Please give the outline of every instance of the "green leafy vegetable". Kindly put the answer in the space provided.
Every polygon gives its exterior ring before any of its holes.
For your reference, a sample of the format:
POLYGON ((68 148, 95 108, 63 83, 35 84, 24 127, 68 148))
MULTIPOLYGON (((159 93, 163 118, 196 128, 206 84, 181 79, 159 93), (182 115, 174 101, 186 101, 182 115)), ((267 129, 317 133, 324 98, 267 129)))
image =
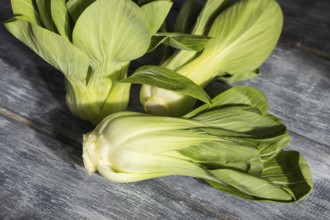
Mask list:
POLYGON ((38 0, 34 1, 24 0, 12 0, 12 5, 15 17, 5 22, 6 28, 16 37, 65 75, 67 93, 66 100, 68 108, 76 115, 93 123, 98 123, 106 116, 114 112, 125 110, 128 103, 130 85, 120 81, 125 79, 130 61, 139 58, 147 52, 151 42, 151 38, 160 27, 173 4, 170 0, 148 1, 140 7, 131 0, 123 0, 119 1, 113 0, 68 0, 38 0))
POLYGON ((84 135, 83 150, 83 157, 86 170, 91 174, 97 170, 104 176, 110 180, 118 182, 131 182, 164 176, 179 175, 201 178, 218 190, 240 197, 253 200, 279 202, 292 202, 300 200, 312 190, 311 174, 305 161, 297 152, 281 150, 290 140, 285 127, 277 118, 267 113, 267 103, 261 103, 265 98, 263 94, 257 90, 246 87, 238 87, 228 90, 214 99, 211 106, 205 105, 182 118, 175 118, 145 115, 141 113, 125 112, 115 113, 104 119, 93 132, 84 135))
MULTIPOLYGON (((229 7, 213 20, 216 14, 226 6, 226 1, 220 1, 208 0, 197 21, 193 34, 203 34, 205 31, 211 38, 202 52, 183 51, 177 53, 162 64, 162 66, 175 71, 190 79, 198 85, 202 87, 206 86, 210 81, 220 78, 224 79, 228 82, 233 82, 241 80, 248 79, 257 75, 256 69, 265 61, 275 47, 281 32, 283 20, 281 10, 278 4, 273 0, 243 0, 229 7), (209 29, 210 21, 213 21, 209 29)), ((169 109, 168 115, 175 116, 183 115, 181 109, 190 110, 184 106, 186 102, 193 102, 194 98, 184 95, 179 96, 176 92, 163 90, 148 86, 143 86, 141 90, 141 99, 145 109, 149 112, 153 112, 153 106, 165 105, 163 109, 169 109), (154 103, 148 100, 156 100, 161 103, 154 103)))

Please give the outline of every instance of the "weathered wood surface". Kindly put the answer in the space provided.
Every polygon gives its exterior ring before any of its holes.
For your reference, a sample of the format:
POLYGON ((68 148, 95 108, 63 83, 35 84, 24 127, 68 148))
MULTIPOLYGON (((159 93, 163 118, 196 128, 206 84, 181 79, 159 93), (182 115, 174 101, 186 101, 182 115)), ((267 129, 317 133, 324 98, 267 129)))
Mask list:
POLYGON ((317 56, 330 60, 330 44, 328 43, 330 35, 330 17, 329 15, 330 5, 328 0, 319 0, 315 1, 307 0, 277 0, 282 7, 285 19, 282 36, 280 42, 290 47, 297 48, 308 53, 312 53, 317 56))
MULTIPOLYGON (((306 41, 305 34, 311 29, 321 28, 329 21, 329 17, 321 18, 330 6, 323 1, 309 5, 309 13, 305 13, 305 1, 281 1, 284 13, 292 18, 287 18, 281 43, 263 67, 261 77, 244 83, 262 89, 270 99, 270 111, 284 120, 291 132, 292 141, 287 149, 299 150, 305 157, 311 168, 315 185, 313 193, 306 199, 297 203, 286 205, 256 203, 240 199, 218 192, 203 182, 192 178, 180 177, 169 177, 132 184, 118 184, 112 183, 97 175, 90 177, 83 170, 81 159, 81 134, 92 129, 90 125, 73 116, 65 107, 64 98, 63 77, 55 70, 7 33, 1 25, 0 30, 0 140, 0 219, 82 219, 123 219, 127 218, 140 219, 205 219, 327 219, 330 214, 330 102, 330 62, 326 57, 318 55, 329 53, 330 43, 326 41, 322 44, 317 36, 312 35, 306 41), (296 29, 286 27, 295 27, 295 23, 302 24, 296 29), (320 23, 314 23, 317 19, 325 21, 320 23), (286 46, 295 45, 296 49, 286 46)), ((0 21, 10 17, 8 0, 0 6, 0 21)), ((329 38, 329 28, 321 32, 329 38)))

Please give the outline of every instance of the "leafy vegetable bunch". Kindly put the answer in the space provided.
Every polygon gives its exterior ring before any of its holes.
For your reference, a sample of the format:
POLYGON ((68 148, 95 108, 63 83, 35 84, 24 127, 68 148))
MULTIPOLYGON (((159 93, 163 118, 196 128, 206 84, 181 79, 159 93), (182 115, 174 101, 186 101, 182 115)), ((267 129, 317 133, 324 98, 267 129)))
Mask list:
MULTIPOLYGON (((144 84, 141 90, 140 98, 145 110, 153 114, 175 116, 181 116, 192 110, 195 105, 196 98, 208 103, 210 99, 203 91, 196 86, 187 87, 189 80, 200 87, 204 87, 210 82, 215 79, 220 79, 231 83, 251 78, 257 76, 259 71, 258 68, 267 58, 275 47, 282 29, 283 19, 282 13, 278 4, 273 0, 242 0, 235 4, 228 7, 231 1, 223 0, 207 0, 191 32, 190 33, 194 35, 208 35, 209 41, 201 51, 195 51, 179 50, 161 64, 161 66, 152 66, 142 67, 130 78, 126 81, 131 82, 144 84)), ((182 17, 190 17, 191 7, 198 7, 193 0, 186 0, 178 16, 176 25, 178 28, 174 31, 189 31, 187 21, 182 17)))
POLYGON ((217 189, 239 197, 258 201, 293 202, 304 198, 312 189, 311 174, 305 161, 298 152, 281 150, 290 140, 285 126, 280 120, 268 113, 268 103, 264 94, 255 89, 243 86, 230 89, 211 100, 203 88, 212 81, 220 79, 230 83, 248 79, 258 75, 260 65, 266 60, 278 41, 283 21, 281 9, 274 0, 242 0, 234 4, 228 0, 208 0, 203 4, 193 0, 186 0, 179 13, 172 32, 168 32, 165 20, 172 6, 171 0, 11 0, 14 17, 5 22, 6 29, 65 75, 67 107, 76 115, 95 124, 101 122, 92 133, 84 135, 83 156, 85 168, 91 173, 97 170, 108 179, 120 182, 138 181, 162 176, 179 175, 201 178, 217 189), (131 61, 143 56, 149 52, 157 53, 165 48, 161 54, 163 58, 159 65, 146 65, 139 68, 127 79, 127 72, 131 61), (128 104, 131 83, 142 84, 140 98, 146 112, 157 116, 125 111, 128 104), (193 110, 198 99, 206 103, 193 110), (174 53, 166 53, 168 46, 175 48, 174 53))
POLYGON ((113 114, 103 120, 92 133, 84 135, 83 156, 85 167, 90 174, 97 170, 108 179, 119 182, 130 182, 171 175, 180 175, 201 178, 217 189, 230 194, 247 199, 262 201, 282 202, 286 203, 297 201, 305 197, 312 189, 311 175, 305 160, 296 151, 283 151, 282 149, 290 140, 286 128, 279 119, 267 113, 268 106, 266 97, 259 90, 244 86, 232 88, 214 98, 211 105, 206 104, 192 111, 181 118, 154 116, 131 112, 121 112, 113 114))
POLYGON ((27 0, 11 0, 14 17, 5 23, 6 28, 16 37, 28 46, 44 59, 64 74, 66 81, 66 102, 69 109, 80 118, 88 120, 96 124, 106 116, 114 112, 125 110, 128 103, 130 85, 119 82, 126 77, 130 61, 140 57, 145 54, 148 50, 152 37, 162 24, 173 3, 167 0, 152 1, 141 6, 130 0, 27 0))

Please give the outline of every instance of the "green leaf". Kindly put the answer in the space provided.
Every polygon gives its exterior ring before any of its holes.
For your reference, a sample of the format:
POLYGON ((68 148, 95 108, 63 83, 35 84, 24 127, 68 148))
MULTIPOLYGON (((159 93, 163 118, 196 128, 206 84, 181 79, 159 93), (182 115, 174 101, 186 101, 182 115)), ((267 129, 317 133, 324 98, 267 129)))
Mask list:
POLYGON ((171 8, 173 3, 169 0, 156 0, 158 1, 153 1, 149 3, 142 6, 141 7, 147 18, 150 29, 151 36, 153 36, 160 28, 169 12, 171 8))
POLYGON ((197 18, 196 19, 196 14, 198 14, 202 9, 203 5, 199 2, 195 0, 185 0, 182 6, 181 7, 176 19, 174 27, 174 32, 181 33, 190 33, 193 25, 197 18))
POLYGON ((239 86, 232 88, 222 93, 213 99, 212 100, 212 104, 211 106, 205 105, 203 105, 187 114, 183 117, 187 118, 191 118, 209 109, 210 108, 214 108, 223 106, 244 105, 251 106, 257 108, 263 115, 267 114, 268 106, 268 101, 266 96, 260 91, 251 87, 245 86, 239 86))
POLYGON ((76 22, 80 16, 88 6, 90 6, 96 0, 68 0, 66 3, 66 7, 70 15, 74 22, 76 22))
POLYGON ((11 6, 15 17, 20 17, 20 19, 24 19, 32 23, 38 24, 38 22, 35 15, 35 11, 33 2, 35 1, 31 0, 11 0, 11 6))
MULTIPOLYGON (((217 16, 227 7, 228 7, 230 1, 226 0, 208 0, 202 10, 191 33, 191 34, 196 35, 206 35, 208 32, 210 27, 216 16, 217 16)), ((195 58, 195 57, 199 55, 195 51, 191 51, 179 50, 181 51, 176 51, 171 57, 162 64, 162 66, 173 70, 176 70, 195 58)), ((177 18, 180 19, 182 18, 177 18)))
POLYGON ((123 82, 128 83, 133 83, 144 84, 178 92, 195 98, 200 100, 206 103, 210 103, 210 99, 204 90, 189 79, 175 72, 165 68, 158 66, 154 66, 148 65, 138 68, 133 75, 123 81, 123 82))
POLYGON ((248 73, 258 68, 267 58, 275 47, 281 32, 283 23, 283 18, 281 10, 278 4, 273 0, 243 0, 229 8, 219 15, 214 22, 208 35, 213 38, 206 46, 201 57, 207 59, 209 63, 214 63, 213 72, 227 72, 231 74, 248 73))
POLYGON ((206 3, 197 19, 195 26, 192 32, 194 34, 199 35, 203 35, 207 34, 213 22, 218 15, 231 4, 231 0, 207 0, 206 3))
POLYGON ((54 33, 29 22, 24 20, 18 20, 14 18, 6 22, 5 26, 8 30, 11 33, 17 38, 24 43, 45 60, 63 73, 69 78, 73 78, 81 82, 85 82, 89 66, 89 60, 87 56, 77 48, 64 38, 55 33, 54 33))
POLYGON ((217 189, 244 198, 262 201, 285 202, 293 202, 301 200, 311 192, 313 185, 310 170, 303 157, 298 152, 290 151, 281 151, 275 158, 263 164, 263 170, 261 175, 255 175, 236 170, 223 169, 209 170, 219 181, 205 180, 217 189))
POLYGON ((234 136, 240 135, 244 137, 260 139, 265 139, 270 138, 284 134, 286 131, 286 127, 279 121, 267 115, 262 115, 258 109, 248 106, 242 106, 238 105, 230 106, 213 107, 211 104, 207 110, 193 117, 194 120, 206 123, 210 126, 217 128, 220 134, 212 133, 220 137, 225 137, 222 130, 234 132, 238 135, 234 136))
POLYGON ((265 178, 262 178, 256 175, 237 170, 229 169, 218 169, 216 170, 211 170, 209 171, 212 175, 216 177, 217 181, 214 181, 205 179, 210 185, 219 190, 242 198, 260 201, 268 201, 289 202, 293 202, 294 199, 290 192, 275 184, 265 178))
POLYGON ((298 201, 302 199, 308 195, 312 190, 313 186, 311 173, 309 168, 305 160, 298 152, 294 151, 281 151, 273 160, 269 161, 264 164, 264 168, 262 174, 262 178, 265 178, 269 180, 273 183, 290 191, 291 191, 294 197, 294 201, 298 201))
POLYGON ((248 171, 251 165, 250 160, 258 157, 258 150, 247 145, 247 146, 237 143, 219 139, 218 141, 208 142, 196 145, 193 145, 178 151, 178 152, 186 157, 188 157, 195 163, 200 164, 209 169, 211 169, 215 167, 230 168, 238 169, 244 171, 248 171))
POLYGON ((167 37, 161 36, 152 36, 150 45, 148 51, 149 52, 150 52, 156 49, 157 48, 167 40, 167 37))
POLYGON ((53 32, 56 32, 56 28, 53 19, 52 21, 51 8, 51 0, 34 0, 35 2, 36 8, 35 8, 38 19, 44 28, 45 28, 53 32))
POLYGON ((205 36, 176 33, 157 33, 152 39, 151 46, 150 44, 149 51, 150 51, 154 49, 162 43, 181 50, 196 51, 201 51, 209 41, 211 38, 205 36))
POLYGON ((56 27, 60 35, 70 40, 71 36, 71 32, 69 19, 69 15, 67 12, 66 4, 66 0, 57 0, 55 1, 51 1, 51 14, 56 27))
MULTIPOLYGON (((116 63, 130 61, 139 57, 145 54, 150 44, 150 31, 143 12, 135 3, 130 0, 123 0, 119 1, 115 0, 98 0, 89 6, 81 15, 77 21, 73 31, 73 43, 89 55, 93 69, 94 69, 102 63, 102 65, 108 65, 112 66, 116 63)), ((102 74, 108 74, 106 72, 102 74)))
POLYGON ((266 162, 274 158, 283 148, 285 146, 289 143, 291 139, 289 135, 286 133, 282 135, 281 136, 278 140, 273 140, 267 141, 260 143, 258 147, 260 154, 261 160, 264 162, 266 162))

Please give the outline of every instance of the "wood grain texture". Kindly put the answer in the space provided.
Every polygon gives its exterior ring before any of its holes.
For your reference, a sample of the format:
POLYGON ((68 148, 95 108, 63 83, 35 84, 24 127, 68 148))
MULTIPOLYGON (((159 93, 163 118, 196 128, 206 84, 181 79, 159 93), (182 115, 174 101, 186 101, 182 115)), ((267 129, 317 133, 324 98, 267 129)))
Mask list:
POLYGON ((318 58, 312 55, 306 54, 294 49, 289 49, 278 47, 273 53, 268 60, 262 67, 260 76, 249 81, 240 83, 261 89, 267 96, 269 100, 271 112, 282 119, 288 125, 289 129, 300 135, 310 138, 318 142, 329 146, 330 140, 330 61, 318 58))
POLYGON ((281 38, 281 42, 286 45, 290 47, 294 47, 309 53, 312 53, 319 56, 330 60, 330 46, 329 42, 330 34, 330 18, 329 14, 330 8, 330 4, 328 0, 319 0, 315 1, 305 0, 295 0, 291 1, 283 0, 278 0, 278 1, 282 8, 284 15, 284 23, 283 32, 281 38))
MULTIPOLYGON (((270 111, 282 119, 291 131, 292 141, 287 149, 297 150, 303 154, 311 168, 315 187, 313 193, 306 199, 297 203, 285 205, 257 203, 239 199, 215 190, 202 181, 184 177, 170 177, 130 184, 118 184, 109 182, 99 175, 88 176, 84 171, 81 160, 81 134, 91 130, 92 126, 72 115, 67 109, 64 102, 65 91, 61 74, 43 61, 36 55, 6 32, 3 26, 0 26, 0 155, 0 219, 178 219, 327 219, 330 214, 330 81, 330 62, 314 53, 300 49, 305 47, 324 54, 330 46, 329 42, 320 45, 319 34, 313 33, 307 38, 305 33, 327 24, 329 18, 323 16, 329 6, 324 0, 313 2, 297 1, 280 1, 285 14, 293 17, 286 21, 282 42, 262 68, 262 73, 260 77, 240 84, 250 85, 263 90, 270 100, 270 111), (299 16, 306 8, 302 3, 308 3, 310 12, 299 16), (298 46, 298 50, 286 46, 291 43, 298 46), (315 22, 323 19, 324 23, 315 22)), ((0 7, 0 16, 1 22, 10 16, 7 0, 0 7)), ((131 109, 140 110, 138 99, 138 86, 131 91, 135 98, 131 102, 131 109)), ((210 92, 219 91, 222 85, 215 83, 210 86, 210 92)), ((330 37, 328 28, 323 34, 330 37)))
POLYGON ((215 220, 216 214, 184 201, 174 194, 170 194, 163 190, 152 181, 132 184, 120 184, 110 182, 98 175, 89 176, 82 167, 81 151, 77 150, 71 146, 58 141, 16 122, 0 116, 0 126, 7 129, 0 129, 0 147, 1 151, 0 158, 0 184, 1 188, 0 195, 0 219, 129 219, 186 219, 187 214, 191 219, 211 218, 215 220))

